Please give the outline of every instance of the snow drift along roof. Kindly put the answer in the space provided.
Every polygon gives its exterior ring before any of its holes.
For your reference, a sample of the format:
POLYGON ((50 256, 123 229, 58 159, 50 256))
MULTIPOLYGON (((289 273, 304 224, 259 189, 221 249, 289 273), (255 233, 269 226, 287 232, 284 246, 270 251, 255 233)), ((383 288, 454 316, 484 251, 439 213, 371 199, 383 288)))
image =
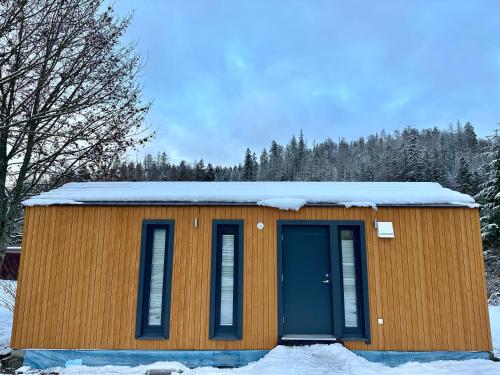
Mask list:
POLYGON ((318 204, 366 207, 375 207, 379 205, 448 205, 478 207, 472 197, 443 187, 439 183, 421 182, 88 182, 84 183, 68 183, 59 188, 35 196, 23 202, 24 206, 91 204, 144 204, 148 203, 195 204, 254 204, 279 208, 299 210, 304 204, 318 204))

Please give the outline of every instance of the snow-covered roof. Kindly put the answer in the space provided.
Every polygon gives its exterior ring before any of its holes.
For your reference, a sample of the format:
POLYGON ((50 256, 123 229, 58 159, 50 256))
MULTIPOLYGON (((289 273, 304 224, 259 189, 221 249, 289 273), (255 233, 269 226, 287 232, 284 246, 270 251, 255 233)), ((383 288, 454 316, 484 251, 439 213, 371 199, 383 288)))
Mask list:
POLYGON ((59 188, 35 196, 23 202, 24 206, 91 204, 170 204, 239 204, 254 204, 279 208, 299 210, 304 204, 318 204, 366 207, 374 207, 384 205, 446 205, 478 207, 472 197, 443 187, 439 183, 421 182, 86 182, 84 183, 68 183, 59 188))

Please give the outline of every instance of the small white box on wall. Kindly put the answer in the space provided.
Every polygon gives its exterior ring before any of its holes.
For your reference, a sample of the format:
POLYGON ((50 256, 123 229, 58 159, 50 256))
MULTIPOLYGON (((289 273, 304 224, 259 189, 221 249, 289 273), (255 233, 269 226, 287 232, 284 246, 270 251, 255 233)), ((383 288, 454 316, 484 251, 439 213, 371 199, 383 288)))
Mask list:
POLYGON ((394 238, 395 236, 394 232, 393 223, 391 222, 382 222, 376 221, 375 224, 376 224, 377 232, 379 238, 394 238))

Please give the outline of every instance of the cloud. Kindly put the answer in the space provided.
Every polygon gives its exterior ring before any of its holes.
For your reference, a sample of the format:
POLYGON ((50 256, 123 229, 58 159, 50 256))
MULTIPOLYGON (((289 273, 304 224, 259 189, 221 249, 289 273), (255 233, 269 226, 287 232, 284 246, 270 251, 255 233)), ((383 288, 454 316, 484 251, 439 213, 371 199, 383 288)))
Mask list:
POLYGON ((500 56, 498 31, 500 27, 500 2, 482 1, 466 2, 446 1, 308 2, 267 0, 247 2, 221 1, 150 1, 146 3, 129 0, 114 3, 121 15, 135 8, 135 18, 125 38, 138 42, 139 49, 149 56, 143 75, 145 96, 155 100, 148 121, 158 128, 158 138, 146 148, 150 152, 165 150, 175 161, 201 159, 230 164, 239 162, 246 147, 259 151, 274 139, 283 142, 302 128, 309 140, 342 137, 352 138, 385 129, 392 130, 410 124, 420 127, 443 126, 458 119, 474 122, 480 135, 487 135, 500 119, 498 108, 500 100, 500 56))

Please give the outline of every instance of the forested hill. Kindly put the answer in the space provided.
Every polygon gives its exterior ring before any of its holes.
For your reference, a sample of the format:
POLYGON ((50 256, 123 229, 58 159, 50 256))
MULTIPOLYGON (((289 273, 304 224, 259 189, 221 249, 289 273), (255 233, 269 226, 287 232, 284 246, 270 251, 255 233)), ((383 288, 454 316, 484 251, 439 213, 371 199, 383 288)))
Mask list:
MULTIPOLYGON (((287 181, 436 181, 444 185, 472 195, 476 194, 486 175, 482 168, 485 163, 484 150, 491 146, 491 140, 478 138, 472 125, 468 122, 463 125, 459 123, 444 129, 435 128, 420 130, 410 127, 391 133, 382 132, 350 141, 342 139, 337 141, 328 138, 318 143, 308 143, 302 134, 297 137, 293 136, 285 146, 273 141, 269 148, 259 152, 247 149, 241 164, 234 166, 214 166, 201 160, 191 164, 185 161, 171 165, 165 152, 154 155, 146 155, 143 161, 129 162, 122 161, 115 163, 103 178, 109 180, 151 180, 184 181, 188 180, 211 181, 252 181, 256 180, 287 181)), ((92 178, 85 170, 76 179, 87 180, 92 178)))
POLYGON ((261 180, 280 181, 436 181, 447 187, 472 195, 481 205, 481 232, 483 240, 488 297, 491 303, 500 303, 500 136, 496 132, 487 138, 478 138, 471 123, 451 125, 446 129, 435 128, 420 130, 410 127, 391 133, 382 132, 350 141, 327 139, 318 143, 308 143, 301 132, 298 137, 293 136, 285 146, 273 141, 268 149, 258 152, 247 149, 240 164, 235 166, 214 166, 201 160, 191 164, 185 161, 175 164, 170 163, 164 151, 155 156, 147 154, 143 161, 129 162, 117 160, 109 167, 96 171, 80 170, 78 174, 70 177, 67 181, 118 180, 184 181, 188 180, 209 181, 256 181, 261 180))

